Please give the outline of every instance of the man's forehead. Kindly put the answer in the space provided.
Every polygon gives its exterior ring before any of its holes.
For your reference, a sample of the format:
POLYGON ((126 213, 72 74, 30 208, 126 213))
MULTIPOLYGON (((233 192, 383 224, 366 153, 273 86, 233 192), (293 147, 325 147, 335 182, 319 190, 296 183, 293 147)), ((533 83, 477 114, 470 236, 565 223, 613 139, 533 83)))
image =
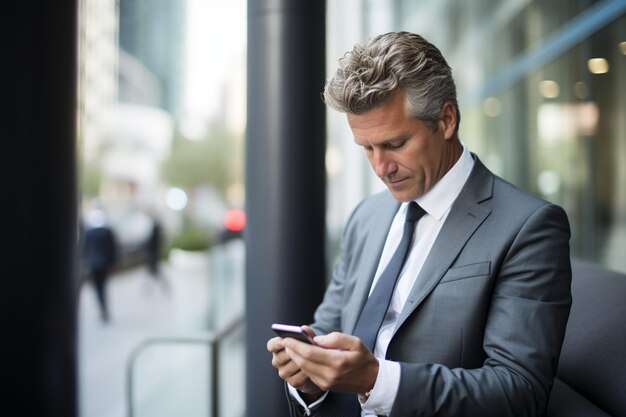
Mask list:
POLYGON ((355 142, 360 143, 364 142, 373 143, 378 143, 389 142, 406 138, 411 135, 411 132, 416 130, 416 120, 410 120, 404 117, 376 117, 358 116, 348 118, 348 122, 354 138, 355 142))

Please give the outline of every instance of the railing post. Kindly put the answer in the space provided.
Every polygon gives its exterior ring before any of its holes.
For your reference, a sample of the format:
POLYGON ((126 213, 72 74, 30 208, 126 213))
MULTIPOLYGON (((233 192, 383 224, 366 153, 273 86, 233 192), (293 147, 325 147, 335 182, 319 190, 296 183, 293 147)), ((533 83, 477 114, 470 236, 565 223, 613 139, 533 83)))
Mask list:
POLYGON ((211 404, 208 408, 211 417, 218 417, 219 407, 219 389, 218 385, 219 377, 219 358, 220 350, 219 345, 222 340, 239 329, 243 327, 244 321, 243 314, 229 321, 226 325, 216 332, 198 335, 150 337, 146 339, 136 346, 129 356, 126 368, 126 393, 127 417, 134 417, 134 368, 137 358, 149 347, 154 345, 197 344, 204 344, 208 346, 210 350, 209 357, 212 371, 209 379, 209 391, 211 395, 211 404))
POLYGON ((210 350, 210 359, 212 371, 211 378, 210 390, 211 394, 211 404, 209 408, 210 412, 210 417, 219 417, 219 386, 218 388, 219 374, 218 362, 219 354, 219 343, 213 343, 210 350))

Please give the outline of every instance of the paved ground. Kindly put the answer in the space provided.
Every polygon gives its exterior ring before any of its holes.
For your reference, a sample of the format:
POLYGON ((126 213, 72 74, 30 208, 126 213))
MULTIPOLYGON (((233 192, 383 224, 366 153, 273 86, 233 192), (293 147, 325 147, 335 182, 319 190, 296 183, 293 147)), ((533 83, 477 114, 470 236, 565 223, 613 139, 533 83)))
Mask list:
MULTIPOLYGON (((171 257, 171 262, 162 264, 166 285, 161 285, 153 280, 143 266, 115 275, 109 282, 108 292, 110 303, 111 321, 105 324, 100 321, 93 289, 89 283, 81 288, 79 303, 79 348, 80 416, 85 417, 127 417, 126 384, 126 372, 130 353, 146 338, 157 336, 198 334, 222 325, 231 318, 243 312, 243 244, 234 242, 216 251, 209 262, 195 259, 171 257)), ((139 355, 134 367, 135 375, 133 387, 136 417, 209 416, 209 397, 208 376, 210 371, 208 347, 202 345, 169 345, 149 347, 139 355)), ((220 364, 222 379, 220 383, 221 417, 243 417, 244 371, 243 329, 225 341, 220 364)))

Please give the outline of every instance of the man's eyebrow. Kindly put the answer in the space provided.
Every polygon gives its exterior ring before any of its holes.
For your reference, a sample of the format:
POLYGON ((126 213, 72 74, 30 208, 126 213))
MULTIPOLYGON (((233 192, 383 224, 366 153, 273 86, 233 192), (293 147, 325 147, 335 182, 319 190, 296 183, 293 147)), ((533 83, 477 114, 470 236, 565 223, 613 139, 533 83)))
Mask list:
POLYGON ((393 137, 386 139, 381 140, 381 141, 376 144, 377 146, 394 145, 398 142, 406 142, 411 137, 411 133, 405 132, 393 137))
MULTIPOLYGON (((383 145, 395 142, 399 142, 408 140, 411 136, 411 132, 404 132, 402 133, 397 135, 393 137, 392 137, 382 140, 378 143, 375 145, 383 145)), ((360 143, 358 138, 354 137, 354 141, 357 145, 362 146, 369 146, 369 144, 360 143)))
POLYGON ((381 144, 383 144, 395 142, 399 142, 407 140, 411 137, 411 134, 408 132, 404 132, 396 136, 383 141, 381 144))

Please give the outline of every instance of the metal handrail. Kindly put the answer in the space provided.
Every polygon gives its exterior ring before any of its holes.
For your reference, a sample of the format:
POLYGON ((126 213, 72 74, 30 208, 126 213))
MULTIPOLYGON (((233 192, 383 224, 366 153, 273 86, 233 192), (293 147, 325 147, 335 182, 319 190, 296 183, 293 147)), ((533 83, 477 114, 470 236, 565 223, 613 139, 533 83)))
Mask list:
POLYGON ((223 339, 243 326, 244 322, 244 315, 242 314, 234 318, 216 332, 210 332, 192 335, 170 336, 156 336, 147 338, 137 345, 130 354, 127 362, 126 379, 127 417, 134 417, 134 401, 133 394, 134 368, 137 358, 149 347, 156 345, 181 344, 207 344, 210 348, 210 352, 211 374, 209 380, 212 401, 209 409, 211 417, 217 417, 219 408, 218 389, 217 385, 218 377, 218 368, 219 342, 223 339))

